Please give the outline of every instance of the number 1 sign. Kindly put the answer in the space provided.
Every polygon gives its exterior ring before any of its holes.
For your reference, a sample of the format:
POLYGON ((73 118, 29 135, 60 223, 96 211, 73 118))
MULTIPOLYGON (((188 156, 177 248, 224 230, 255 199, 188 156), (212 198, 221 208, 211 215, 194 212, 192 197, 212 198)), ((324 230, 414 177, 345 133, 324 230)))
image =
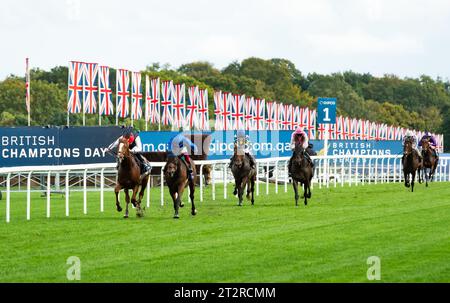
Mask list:
POLYGON ((335 124, 336 120, 336 107, 337 99, 335 98, 324 98, 320 97, 319 99, 318 97, 318 110, 317 108, 318 116, 317 123, 322 124, 335 124))

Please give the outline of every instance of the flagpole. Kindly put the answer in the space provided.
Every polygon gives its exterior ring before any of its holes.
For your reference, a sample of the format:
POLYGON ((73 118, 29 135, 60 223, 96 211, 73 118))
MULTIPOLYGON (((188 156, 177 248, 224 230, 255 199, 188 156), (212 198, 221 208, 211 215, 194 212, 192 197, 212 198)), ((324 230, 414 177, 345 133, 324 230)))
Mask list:
MULTIPOLYGON (((67 106, 67 127, 69 127, 69 106, 67 106)), ((68 75, 68 84, 70 84, 70 70, 71 68, 69 64, 68 75)), ((69 95, 69 92, 68 93, 69 95)))
POLYGON ((30 117, 31 105, 30 86, 30 81, 29 62, 29 58, 26 58, 26 90, 27 88, 26 97, 26 103, 28 115, 28 126, 30 126, 31 116, 30 117))
MULTIPOLYGON (((83 74, 82 76, 83 85, 82 88, 83 86, 82 100, 83 104, 82 108, 83 112, 83 126, 85 126, 85 79, 83 74)), ((85 66, 84 64, 83 66, 85 66)))

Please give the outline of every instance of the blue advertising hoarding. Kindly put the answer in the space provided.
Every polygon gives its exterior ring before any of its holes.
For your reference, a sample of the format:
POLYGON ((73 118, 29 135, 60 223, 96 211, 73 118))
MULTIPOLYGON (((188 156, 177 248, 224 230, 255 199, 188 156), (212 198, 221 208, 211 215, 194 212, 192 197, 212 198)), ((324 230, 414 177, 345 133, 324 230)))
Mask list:
MULTIPOLYGON (((60 128, 24 127, 12 128, 0 128, 0 167, 45 165, 79 164, 112 162, 116 160, 106 152, 107 146, 123 133, 121 127, 82 127, 60 128)), ((253 154, 258 158, 286 157, 291 156, 290 142, 292 131, 283 130, 281 131, 246 131, 250 138, 253 154)), ((402 152, 401 141, 387 141, 329 140, 328 155, 394 155, 402 152)), ((203 132, 211 136, 211 141, 208 147, 208 159, 227 159, 232 156, 235 131, 218 131, 216 132, 203 132)), ((179 133, 168 131, 151 131, 140 133, 144 151, 166 151, 169 139, 179 133)), ((319 155, 324 155, 324 142, 319 140, 310 140, 319 155)), ((201 142, 195 142, 198 146, 200 151, 206 148, 201 142)))

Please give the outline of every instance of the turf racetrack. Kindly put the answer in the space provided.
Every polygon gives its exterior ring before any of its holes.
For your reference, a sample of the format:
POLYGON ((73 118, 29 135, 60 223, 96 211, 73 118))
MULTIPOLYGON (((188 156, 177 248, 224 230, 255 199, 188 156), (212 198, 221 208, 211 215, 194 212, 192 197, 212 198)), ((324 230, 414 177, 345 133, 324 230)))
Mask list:
MULTIPOLYGON (((420 184, 413 194, 399 184, 389 184, 323 189, 315 188, 309 205, 295 208, 291 185, 284 194, 282 186, 278 195, 271 186, 269 196, 265 196, 265 184, 261 189, 262 195, 256 198, 255 207, 246 201, 243 207, 236 206, 237 201, 233 196, 224 201, 222 190, 218 188, 216 201, 212 201, 210 189, 206 189, 204 203, 197 202, 198 216, 191 217, 189 203, 181 211, 179 220, 172 219, 173 211, 171 201, 162 208, 155 202, 142 218, 136 218, 134 210, 130 210, 130 219, 122 219, 123 213, 116 213, 112 191, 105 194, 105 213, 99 212, 99 193, 88 193, 88 215, 82 215, 82 193, 71 193, 70 217, 64 216, 64 198, 60 195, 52 195, 52 213, 50 219, 45 218, 46 198, 41 198, 37 192, 32 197, 31 222, 25 219, 25 194, 12 194, 11 223, 5 223, 5 197, 0 202, 0 282, 50 281, 66 282, 67 258, 75 255, 81 259, 81 282, 335 282, 367 282, 367 257, 375 256, 381 257, 381 282, 450 282, 450 183, 432 183, 428 189, 420 184)), ((151 189, 155 201, 159 195, 158 189, 151 189)))

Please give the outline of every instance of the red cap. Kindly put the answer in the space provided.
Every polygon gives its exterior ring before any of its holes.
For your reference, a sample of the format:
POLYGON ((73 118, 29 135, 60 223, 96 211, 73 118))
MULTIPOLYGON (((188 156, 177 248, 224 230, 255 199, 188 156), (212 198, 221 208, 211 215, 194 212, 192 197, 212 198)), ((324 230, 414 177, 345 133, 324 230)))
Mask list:
POLYGON ((133 134, 131 134, 128 140, 128 143, 131 144, 134 142, 135 138, 133 134))

